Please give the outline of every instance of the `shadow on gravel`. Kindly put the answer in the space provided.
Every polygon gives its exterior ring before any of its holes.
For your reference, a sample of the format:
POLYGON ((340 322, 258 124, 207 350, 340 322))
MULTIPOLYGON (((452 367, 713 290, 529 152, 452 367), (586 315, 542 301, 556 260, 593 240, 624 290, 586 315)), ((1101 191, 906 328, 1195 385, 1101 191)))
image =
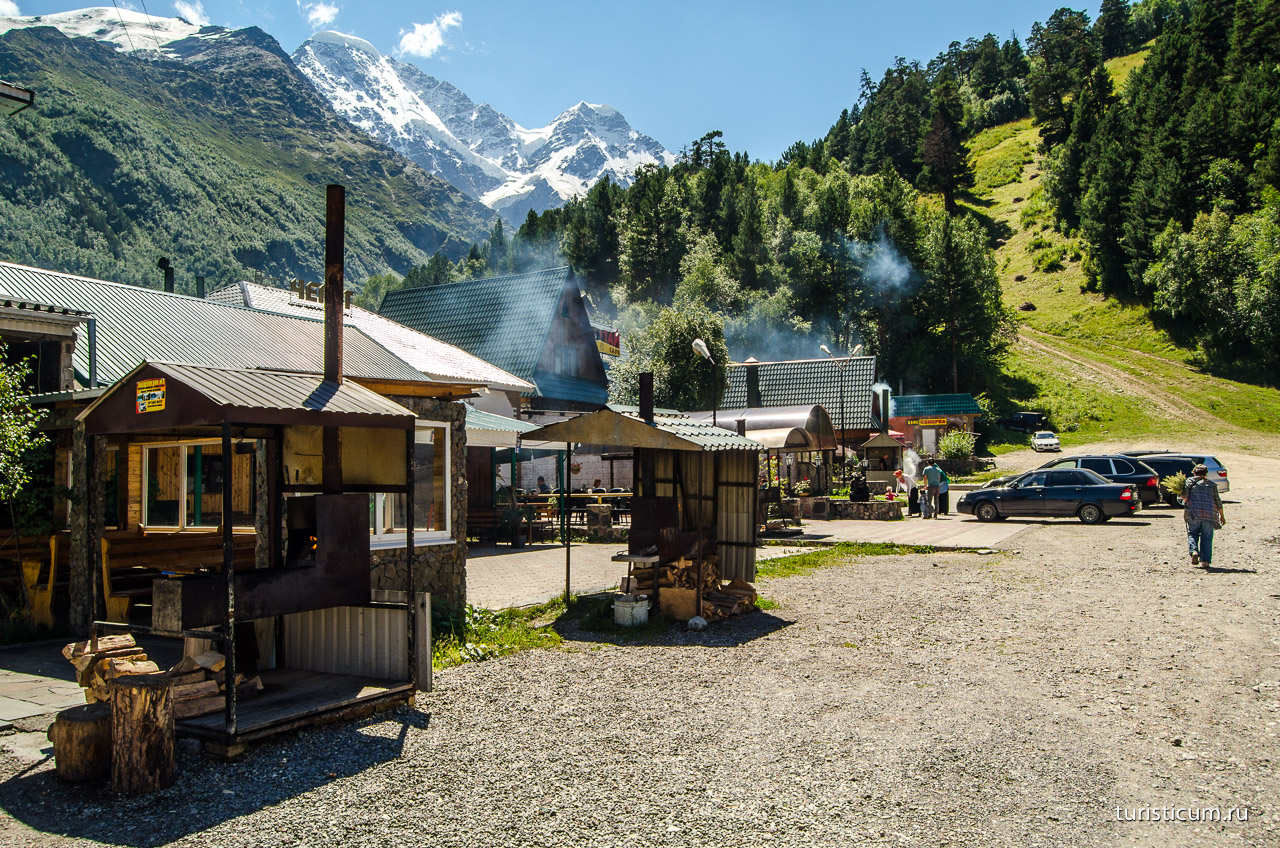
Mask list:
MULTIPOLYGON (((177 782, 162 792, 139 796, 121 796, 111 792, 109 780, 74 785, 57 780, 48 759, 32 765, 0 784, 0 811, 38 831, 134 848, 154 848, 286 801, 324 785, 350 777, 400 758, 410 729, 426 729, 431 716, 406 706, 360 720, 301 731, 254 746, 238 762, 228 763, 206 759, 194 745, 180 741, 176 755, 177 782)), ((261 833, 261 844, 280 844, 279 834, 261 833)))
POLYGON ((1209 574, 1257 574, 1256 569, 1242 568, 1224 568, 1202 565, 1200 569, 1209 574))
POLYGON ((767 611, 759 610, 709 623, 704 631, 689 631, 684 622, 665 620, 655 609, 650 610, 648 622, 638 626, 624 627, 614 623, 612 607, 613 592, 578 597, 572 606, 552 623, 553 629, 567 640, 608 644, 619 646, 681 646, 736 647, 769 635, 795 623, 767 611))

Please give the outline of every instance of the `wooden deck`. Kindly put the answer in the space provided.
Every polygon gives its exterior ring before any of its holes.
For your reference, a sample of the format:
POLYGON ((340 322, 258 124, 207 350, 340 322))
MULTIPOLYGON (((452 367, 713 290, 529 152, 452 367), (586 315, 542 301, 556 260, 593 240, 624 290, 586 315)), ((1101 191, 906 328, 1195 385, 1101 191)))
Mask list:
MULTIPOLYGON (((237 701, 237 733, 234 741, 240 743, 257 740, 298 728, 371 713, 378 708, 408 701, 413 693, 413 685, 407 682, 293 669, 275 669, 261 671, 262 694, 237 701)), ((220 712, 176 721, 178 734, 221 740, 225 729, 224 713, 220 712)))

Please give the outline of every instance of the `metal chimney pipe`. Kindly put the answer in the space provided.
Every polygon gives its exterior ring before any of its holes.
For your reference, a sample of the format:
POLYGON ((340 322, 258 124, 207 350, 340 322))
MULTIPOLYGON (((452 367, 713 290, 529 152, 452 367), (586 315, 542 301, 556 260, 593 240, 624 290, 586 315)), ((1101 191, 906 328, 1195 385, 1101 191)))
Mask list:
POLYGON ((164 291, 170 293, 174 293, 175 283, 175 273, 170 261, 167 257, 163 257, 158 260, 157 267, 164 272, 164 291))
POLYGON ((745 368, 747 408, 761 408, 762 404, 759 380, 759 364, 753 361, 748 361, 745 368))
POLYGON ((202 274, 195 277, 196 287, 196 297, 202 299, 205 297, 205 278, 202 274))
POLYGON ((644 372, 639 375, 639 409, 641 418, 649 424, 654 424, 654 405, 653 372, 644 372))
POLYGON ((97 373, 98 365, 97 352, 96 318, 88 318, 87 323, 87 351, 89 388, 96 388, 98 384, 97 373))
POLYGON ((887 434, 889 428, 890 406, 890 390, 887 386, 881 390, 881 399, 880 403, 881 411, 881 433, 887 434))
POLYGON ((736 430, 738 435, 745 437, 746 435, 746 418, 740 418, 736 420, 736 430))
POLYGON ((325 335, 324 366, 324 380, 337 383, 342 383, 343 335, 344 245, 345 223, 345 187, 334 184, 327 186, 326 201, 325 280, 324 291, 325 335))

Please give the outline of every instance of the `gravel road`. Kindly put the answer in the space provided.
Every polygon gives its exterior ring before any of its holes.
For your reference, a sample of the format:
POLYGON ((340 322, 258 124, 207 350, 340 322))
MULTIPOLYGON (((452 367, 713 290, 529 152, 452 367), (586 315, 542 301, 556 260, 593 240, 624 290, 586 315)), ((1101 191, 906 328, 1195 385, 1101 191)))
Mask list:
POLYGON ((1234 478, 1213 573, 1190 565, 1184 553, 1180 514, 1160 506, 1095 528, 1064 520, 1029 523, 1014 552, 867 558, 799 577, 761 581, 760 590, 780 606, 695 634, 673 630, 659 645, 629 645, 572 633, 563 649, 530 652, 438 673, 437 688, 408 709, 337 727, 307 731, 255 749, 236 765, 209 763, 184 748, 177 786, 149 798, 127 799, 60 785, 50 768, 0 756, 0 845, 254 846, 744 846, 951 845, 955 846, 1280 845, 1280 536, 1273 499, 1280 461, 1219 453, 1234 478), (1155 817, 1193 808, 1248 809, 1246 823, 1122 821, 1139 808, 1155 808, 1155 817))

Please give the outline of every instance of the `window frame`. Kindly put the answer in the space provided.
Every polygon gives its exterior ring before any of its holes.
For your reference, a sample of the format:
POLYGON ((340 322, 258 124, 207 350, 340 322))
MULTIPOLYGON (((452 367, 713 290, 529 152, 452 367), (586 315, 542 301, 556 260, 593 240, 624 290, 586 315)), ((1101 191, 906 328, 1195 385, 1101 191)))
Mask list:
MULTIPOLYGON (((148 524, 147 482, 149 474, 149 453, 152 448, 178 447, 184 449, 184 461, 179 463, 180 473, 180 491, 187 492, 188 484, 187 462, 185 460, 185 451, 187 447, 208 446, 222 446, 222 439, 175 440, 138 443, 141 447, 141 505, 139 527, 146 530, 169 530, 182 532, 192 530, 216 532, 216 528, 205 525, 195 526, 187 524, 185 507, 178 509, 178 524, 148 524)), ((232 442, 233 447, 241 443, 255 443, 256 439, 234 438, 232 442)), ((233 528, 256 529, 256 521, 248 524, 233 524, 233 528)), ((119 460, 117 456, 117 474, 120 475, 119 460)))
MULTIPOLYGON (((444 479, 442 487, 444 492, 444 528, 439 530, 414 527, 414 546, 453 543, 452 510, 452 492, 453 484, 451 423, 418 418, 415 425, 414 445, 431 443, 429 439, 424 437, 426 433, 436 430, 443 431, 444 436, 441 448, 443 457, 444 479)), ((370 531, 371 544, 378 547, 394 547, 398 541, 401 546, 406 542, 406 530, 396 529, 388 527, 390 506, 388 493, 376 493, 371 496, 373 503, 374 527, 381 528, 381 532, 370 531)))

